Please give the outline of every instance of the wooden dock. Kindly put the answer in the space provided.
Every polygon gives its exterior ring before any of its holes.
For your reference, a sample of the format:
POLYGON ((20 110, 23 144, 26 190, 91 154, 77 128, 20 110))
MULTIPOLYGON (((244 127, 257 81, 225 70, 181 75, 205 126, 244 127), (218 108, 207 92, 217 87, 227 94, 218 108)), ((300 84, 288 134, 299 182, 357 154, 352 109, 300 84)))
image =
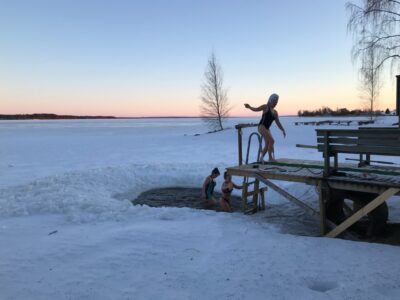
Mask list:
POLYGON ((318 186, 321 181, 327 181, 332 188, 348 190, 353 190, 372 193, 380 193, 390 187, 396 187, 400 188, 400 167, 389 166, 367 166, 359 167, 355 164, 339 163, 338 175, 331 175, 325 180, 323 174, 324 166, 324 162, 320 161, 289 159, 279 159, 275 162, 262 164, 257 162, 244 165, 240 165, 227 168, 229 173, 236 176, 262 177, 271 180, 275 180, 304 183, 310 185, 318 186), (346 173, 342 176, 340 172, 346 173))
POLYGON ((312 216, 319 219, 321 232, 322 236, 326 234, 328 228, 333 229, 337 226, 325 218, 325 206, 330 189, 365 192, 380 195, 389 190, 393 191, 390 195, 400 195, 400 167, 372 166, 366 166, 361 168, 356 165, 350 164, 339 164, 338 175, 334 175, 324 178, 323 171, 324 166, 322 161, 286 159, 280 159, 276 162, 260 164, 261 163, 253 163, 235 166, 227 168, 229 174, 246 178, 253 178, 259 187, 260 182, 274 190, 296 205, 302 208, 312 216), (270 180, 304 183, 304 184, 315 186, 319 190, 320 197, 318 205, 320 210, 317 211, 299 199, 282 189, 270 180))
MULTIPOLYGON (((253 124, 241 124, 236 126, 238 133, 238 165, 226 168, 229 174, 243 177, 243 189, 242 193, 243 207, 244 212, 255 211, 264 208, 264 194, 267 188, 272 189, 319 220, 321 235, 329 237, 335 237, 339 235, 363 217, 371 213, 379 206, 385 205, 387 200, 396 195, 400 196, 400 167, 395 164, 385 165, 371 165, 370 154, 400 156, 397 149, 400 145, 392 145, 395 139, 400 141, 400 130, 394 129, 386 129, 350 131, 337 131, 321 132, 326 138, 321 140, 322 146, 314 147, 322 151, 325 159, 321 161, 290 159, 279 159, 275 162, 265 163, 243 161, 242 152, 242 129, 254 126, 253 124), (326 213, 327 203, 330 204, 338 198, 338 192, 344 201, 344 197, 364 198, 366 204, 359 209, 352 211, 350 216, 336 224, 328 220, 326 213), (317 187, 319 194, 318 211, 289 193, 271 181, 282 181, 302 183, 317 187), (344 148, 349 153, 360 153, 360 162, 363 157, 361 153, 367 153, 367 161, 363 164, 339 163, 337 156, 344 148), (335 138, 335 134, 340 135, 346 134, 361 135, 357 138, 335 138), (334 157, 334 167, 329 166, 330 157, 334 157), (364 143, 369 141, 368 138, 372 138, 370 145, 364 143), (337 143, 346 143, 346 146, 341 146, 337 143), (381 136, 383 140, 378 140, 376 136, 381 136), (254 190, 249 191, 252 185, 254 190), (250 196, 252 201, 247 202, 250 196), (261 187, 263 183, 266 187, 261 187)), ((322 134, 317 130, 317 137, 322 134)))

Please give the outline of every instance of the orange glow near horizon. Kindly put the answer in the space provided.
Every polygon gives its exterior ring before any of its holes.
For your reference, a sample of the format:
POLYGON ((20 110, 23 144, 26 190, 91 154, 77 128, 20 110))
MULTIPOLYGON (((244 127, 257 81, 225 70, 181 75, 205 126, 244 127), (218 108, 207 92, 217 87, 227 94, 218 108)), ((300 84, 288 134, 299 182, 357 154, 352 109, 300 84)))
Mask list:
MULTIPOLYGON (((139 93, 135 98, 133 90, 125 94, 121 92, 97 93, 82 92, 70 93, 55 90, 44 92, 38 89, 25 90, 21 89, 7 90, 1 89, 0 94, 1 98, 6 100, 1 100, 0 114, 15 114, 48 113, 76 115, 98 115, 124 117, 185 116, 192 116, 196 117, 200 115, 200 97, 196 92, 184 91, 185 95, 181 94, 174 97, 164 96, 174 91, 165 91, 165 93, 139 93), (26 95, 30 95, 28 101, 26 95)), ((313 89, 310 93, 306 89, 294 88, 280 93, 280 99, 277 109, 280 115, 296 115, 299 110, 311 110, 326 106, 333 109, 345 107, 349 109, 362 108, 367 107, 360 98, 357 89, 346 87, 342 89, 328 88, 313 89)), ((232 108, 230 116, 257 117, 260 113, 252 112, 244 108, 243 103, 249 103, 253 106, 258 106, 265 103, 266 96, 256 91, 246 90, 236 94, 230 93, 229 97, 232 108), (238 96, 237 94, 247 94, 246 98, 238 96)), ((395 89, 391 86, 386 86, 381 93, 380 99, 376 107, 383 110, 387 108, 394 109, 395 105, 395 89)))

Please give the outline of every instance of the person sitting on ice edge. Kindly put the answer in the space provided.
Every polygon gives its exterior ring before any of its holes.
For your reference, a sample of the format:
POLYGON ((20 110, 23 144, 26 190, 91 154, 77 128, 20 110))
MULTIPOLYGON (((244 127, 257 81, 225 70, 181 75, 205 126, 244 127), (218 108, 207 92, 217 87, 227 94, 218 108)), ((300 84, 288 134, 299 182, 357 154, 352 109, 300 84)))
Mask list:
POLYGON ((286 133, 279 119, 278 112, 274 109, 278 103, 279 97, 278 95, 274 93, 269 98, 267 104, 265 104, 255 108, 246 103, 244 106, 249 109, 255 112, 261 111, 263 112, 262 117, 259 123, 258 130, 264 141, 265 145, 262 150, 261 155, 259 159, 260 162, 263 162, 265 154, 268 152, 269 157, 269 161, 275 161, 274 148, 274 139, 269 129, 274 120, 278 127, 282 132, 285 138, 286 137, 286 133))
POLYGON ((202 189, 202 197, 206 203, 206 205, 211 206, 216 204, 218 202, 214 199, 213 195, 216 183, 215 180, 220 174, 220 172, 218 168, 214 168, 211 173, 211 175, 207 176, 203 184, 202 189))

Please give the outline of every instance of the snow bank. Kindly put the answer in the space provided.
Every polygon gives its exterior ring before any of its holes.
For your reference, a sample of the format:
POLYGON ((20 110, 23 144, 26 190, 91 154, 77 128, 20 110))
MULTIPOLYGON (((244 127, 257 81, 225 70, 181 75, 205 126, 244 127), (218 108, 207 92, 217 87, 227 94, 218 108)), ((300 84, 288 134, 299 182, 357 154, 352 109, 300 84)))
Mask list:
POLYGON ((131 217, 130 215, 136 211, 130 201, 144 191, 156 187, 179 186, 199 186, 203 179, 203 175, 208 173, 215 166, 212 164, 166 164, 132 164, 126 167, 110 167, 85 171, 69 172, 65 174, 43 178, 27 184, 0 189, 0 217, 28 216, 47 213, 65 215, 69 220, 78 222, 89 221, 110 220, 131 217))

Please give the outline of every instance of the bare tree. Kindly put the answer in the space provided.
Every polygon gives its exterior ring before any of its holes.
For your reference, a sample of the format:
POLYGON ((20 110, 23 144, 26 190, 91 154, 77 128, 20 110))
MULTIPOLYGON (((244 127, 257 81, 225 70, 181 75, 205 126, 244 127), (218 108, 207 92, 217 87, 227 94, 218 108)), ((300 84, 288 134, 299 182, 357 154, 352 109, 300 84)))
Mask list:
POLYGON ((362 93, 361 98, 367 103, 370 114, 370 118, 372 119, 374 114, 374 110, 378 101, 380 91, 382 87, 382 83, 380 79, 380 69, 376 69, 376 62, 377 58, 375 52, 375 48, 371 47, 363 54, 361 58, 360 77, 361 86, 360 86, 362 93))
POLYGON ((229 115, 230 107, 228 102, 227 91, 223 86, 223 73, 221 67, 217 61, 215 54, 213 51, 208 60, 206 70, 204 74, 204 82, 201 87, 201 115, 203 119, 207 124, 209 128, 216 130, 223 130, 223 120, 229 115))
POLYGON ((391 70, 399 66, 400 51, 400 0, 361 0, 360 6, 350 1, 345 5, 350 13, 350 17, 348 23, 348 29, 354 34, 353 58, 357 60, 370 55, 369 49, 374 49, 373 53, 375 57, 375 62, 374 69, 379 73, 386 62, 390 62, 391 70))

